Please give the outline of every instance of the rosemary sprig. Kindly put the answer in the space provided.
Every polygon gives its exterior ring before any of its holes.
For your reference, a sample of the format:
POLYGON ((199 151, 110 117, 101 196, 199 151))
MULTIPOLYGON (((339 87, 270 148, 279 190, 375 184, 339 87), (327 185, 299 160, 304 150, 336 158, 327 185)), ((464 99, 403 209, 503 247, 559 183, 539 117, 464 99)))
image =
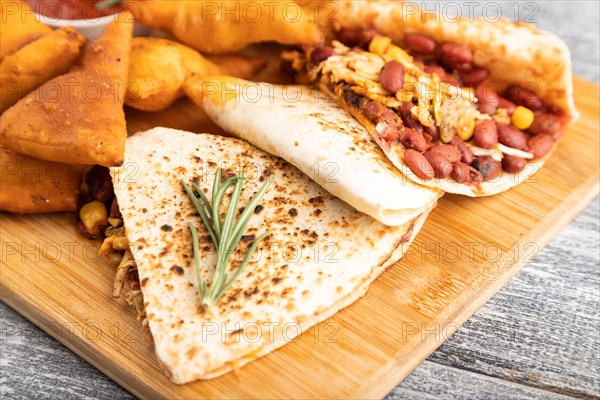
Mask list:
POLYGON ((193 239, 194 264, 197 278, 200 299, 203 306, 208 307, 216 303, 229 289, 245 268, 261 241, 265 239, 270 234, 265 232, 254 240, 238 269, 229 277, 226 271, 229 260, 245 231, 254 210, 266 192, 273 180, 272 174, 260 189, 251 199, 236 221, 235 217, 243 188, 244 177, 243 172, 222 182, 222 170, 217 168, 210 201, 197 184, 193 183, 191 188, 182 180, 182 186, 197 210, 203 223, 206 227, 217 250, 217 260, 210 281, 202 278, 200 263, 199 241, 197 229, 192 222, 187 222, 193 239), (220 217, 220 211, 223 199, 227 190, 233 186, 233 190, 223 221, 220 217))
POLYGON ((95 5, 96 9, 100 10, 104 10, 114 6, 121 5, 121 4, 123 0, 100 0, 102 1, 98 1, 95 5))

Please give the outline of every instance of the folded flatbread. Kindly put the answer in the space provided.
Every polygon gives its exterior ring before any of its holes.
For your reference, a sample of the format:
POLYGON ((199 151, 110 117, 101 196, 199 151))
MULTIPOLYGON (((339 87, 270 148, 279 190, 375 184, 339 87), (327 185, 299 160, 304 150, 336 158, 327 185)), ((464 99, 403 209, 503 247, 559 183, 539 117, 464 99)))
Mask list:
POLYGON ((579 116, 574 106, 570 55, 566 44, 553 34, 541 31, 531 25, 500 20, 493 23, 484 19, 448 18, 409 3, 392 1, 337 1, 336 6, 334 38, 345 43, 333 42, 327 47, 306 50, 309 80, 330 96, 365 126, 395 166, 415 182, 449 192, 472 196, 494 195, 514 187, 539 170, 556 148, 566 125, 579 116), (516 105, 527 109, 520 108, 514 117, 516 105))
POLYGON ((13 106, 4 112, 0 121, 0 145, 19 153, 50 161, 78 164, 99 164, 105 166, 117 165, 123 161, 125 140, 127 135, 123 105, 130 52, 133 23, 130 15, 125 12, 115 17, 115 21, 108 25, 101 37, 87 46, 80 60, 70 71, 47 82, 20 100, 13 106))
POLYGON ((298 168, 329 192, 343 200, 358 210, 390 226, 404 224, 435 205, 442 192, 434 188, 427 188, 412 182, 395 169, 365 129, 341 108, 318 91, 305 86, 285 86, 251 82, 232 78, 215 76, 198 83, 195 88, 187 89, 187 94, 220 126, 228 132, 249 142, 267 152, 283 158, 298 168))
MULTIPOLYGON (((123 218, 125 230, 137 268, 147 320, 161 368, 173 382, 181 384, 198 379, 209 379, 228 372, 278 348, 314 324, 327 318, 364 295, 372 281, 387 268, 399 260, 425 220, 428 210, 401 226, 388 227, 357 211, 325 191, 293 166, 240 140, 207 134, 195 134, 163 128, 156 128, 127 138, 125 165, 111 169, 115 191, 123 218), (198 228, 200 238, 205 238, 201 263, 204 273, 213 268, 216 256, 205 228, 181 185, 181 180, 195 183, 210 192, 217 166, 229 177, 243 168, 247 177, 240 204, 244 204, 271 174, 275 177, 273 184, 255 210, 246 232, 246 244, 254 240, 253 235, 268 231, 271 235, 262 242, 252 261, 225 295, 215 305, 205 309, 200 304, 193 260, 192 239, 186 223, 191 220, 198 228)), ((239 245, 233 258, 243 254, 239 245)))

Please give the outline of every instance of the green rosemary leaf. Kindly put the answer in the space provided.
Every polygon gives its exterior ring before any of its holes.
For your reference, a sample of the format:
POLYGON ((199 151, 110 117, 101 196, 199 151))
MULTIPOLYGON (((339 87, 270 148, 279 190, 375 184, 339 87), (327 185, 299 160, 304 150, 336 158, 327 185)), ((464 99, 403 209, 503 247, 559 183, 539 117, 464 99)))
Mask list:
POLYGON ((205 291, 206 285, 202 278, 199 259, 200 261, 198 233, 194 225, 190 222, 188 222, 188 227, 191 233, 193 242, 194 261, 199 293, 202 299, 205 295, 205 291))
POLYGON ((223 293, 227 292, 231 286, 234 282, 239 276, 242 272, 248 263, 252 255, 256 250, 261 241, 270 235, 267 231, 261 235, 253 242, 248 251, 240 266, 231 279, 227 283, 223 289, 223 293))
POLYGON ((202 279, 200 264, 199 241, 195 226, 189 221, 188 225, 193 238, 194 262, 197 276, 199 297, 203 306, 208 307, 217 302, 229 289, 245 268, 261 241, 269 235, 266 233, 262 234, 253 242, 239 267, 230 276, 227 272, 228 263, 244 233, 255 208, 263 197, 273 180, 272 175, 250 200, 238 219, 235 218, 238 211, 238 204, 243 191, 243 185, 245 178, 242 172, 238 175, 230 178, 221 183, 222 171, 217 169, 211 197, 212 203, 197 184, 192 183, 193 191, 184 181, 182 184, 187 194, 198 211, 203 222, 208 230, 217 250, 217 260, 210 279, 202 279), (220 212, 226 191, 233 185, 233 190, 222 222, 220 212))
POLYGON ((212 207, 210 202, 200 187, 194 182, 192 182, 192 186, 194 189, 198 194, 204 205, 207 211, 207 215, 211 217, 212 219, 212 207))
MULTIPOLYGON (((193 192, 186 183, 182 181, 182 186, 183 184, 184 189, 192 201, 198 211, 203 222, 207 228, 215 246, 218 246, 219 241, 211 225, 211 221, 206 212, 203 205, 197 199, 193 192)), ((195 186, 195 184, 192 185, 195 186)))
POLYGON ((235 231, 232 242, 236 244, 239 242, 256 207, 268 189, 270 185, 273 181, 274 177, 272 174, 259 190, 251 199, 239 218, 236 226, 235 231))

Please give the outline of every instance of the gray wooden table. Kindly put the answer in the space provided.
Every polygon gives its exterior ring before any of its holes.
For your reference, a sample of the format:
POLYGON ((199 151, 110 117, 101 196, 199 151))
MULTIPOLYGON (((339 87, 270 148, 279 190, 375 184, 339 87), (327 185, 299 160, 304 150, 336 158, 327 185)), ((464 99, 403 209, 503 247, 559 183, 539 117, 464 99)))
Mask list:
MULTIPOLYGON (((597 199, 510 282, 405 380, 389 394, 388 399, 472 398, 483 399, 555 399, 571 397, 600 397, 600 207, 597 199)), ((129 398, 134 397, 86 362, 5 305, 0 303, 0 394, 2 398, 20 399, 43 398, 87 398, 106 399, 129 398)), ((514 19, 518 10, 520 19, 528 18, 543 29, 555 32, 566 41, 572 52, 575 73, 596 82, 600 80, 599 64, 600 22, 599 2, 591 1, 497 2, 506 18, 514 19)), ((466 13, 471 9, 480 13, 487 2, 453 2, 466 13)))

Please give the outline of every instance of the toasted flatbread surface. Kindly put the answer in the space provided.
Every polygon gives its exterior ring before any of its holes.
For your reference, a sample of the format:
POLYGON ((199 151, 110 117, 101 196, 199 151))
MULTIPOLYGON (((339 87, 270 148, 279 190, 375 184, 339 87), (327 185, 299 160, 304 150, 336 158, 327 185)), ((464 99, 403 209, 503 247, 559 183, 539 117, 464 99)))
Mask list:
POLYGON ((127 141, 125 165, 110 169, 127 236, 137 265, 149 327, 153 337, 160 366, 172 381, 180 384, 195 380, 215 377, 247 363, 285 344, 313 324, 327 318, 363 295, 372 281, 387 267, 399 260, 426 217, 427 212, 401 226, 388 227, 357 211, 325 191, 295 167, 240 140, 207 134, 195 134, 163 128, 157 128, 132 136, 127 141), (200 304, 193 261, 192 239, 186 224, 191 220, 199 230, 202 251, 201 264, 206 275, 213 268, 216 256, 206 230, 180 183, 194 180, 209 194, 217 165, 225 171, 225 176, 236 174, 242 167, 247 177, 240 204, 245 204, 271 174, 275 181, 256 209, 245 234, 248 241, 238 247, 233 258, 238 265, 253 238, 266 231, 271 235, 261 243, 252 261, 223 298, 215 305, 205 309, 200 304))
POLYGON ((87 46, 80 62, 69 72, 47 82, 26 96, 9 109, 3 113, 0 123, 0 144, 14 151, 50 161, 78 164, 99 164, 105 166, 119 165, 123 160, 125 140, 127 135, 123 104, 126 84, 133 23, 128 13, 121 13, 115 21, 108 26, 102 36, 87 46))
POLYGON ((221 127, 232 134, 249 142, 267 152, 283 158, 297 167, 325 189, 359 210, 387 225, 401 225, 434 206, 443 192, 433 188, 426 188, 409 180, 392 165, 365 129, 342 109, 317 90, 304 86, 286 86, 251 82, 225 77, 208 77, 205 81, 197 83, 197 89, 188 94, 221 127))

